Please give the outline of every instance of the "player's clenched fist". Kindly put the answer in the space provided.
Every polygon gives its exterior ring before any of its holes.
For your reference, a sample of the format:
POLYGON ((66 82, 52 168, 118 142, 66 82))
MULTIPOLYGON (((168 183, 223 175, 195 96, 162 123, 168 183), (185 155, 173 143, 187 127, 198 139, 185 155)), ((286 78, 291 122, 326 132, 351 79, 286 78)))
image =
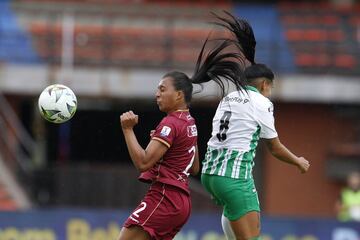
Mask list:
POLYGON ((121 126, 123 129, 129 129, 134 127, 138 122, 138 115, 135 114, 131 111, 129 111, 124 113, 120 116, 120 120, 121 126))
POLYGON ((308 160, 307 160, 303 157, 299 157, 298 160, 298 166, 301 172, 302 173, 303 173, 307 172, 310 166, 310 164, 308 160))

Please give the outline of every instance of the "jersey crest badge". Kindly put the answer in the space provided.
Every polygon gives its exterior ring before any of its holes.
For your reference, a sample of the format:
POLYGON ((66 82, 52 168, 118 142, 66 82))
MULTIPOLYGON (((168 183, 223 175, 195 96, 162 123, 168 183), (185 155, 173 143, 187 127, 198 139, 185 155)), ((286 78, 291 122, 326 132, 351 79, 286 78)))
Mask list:
POLYGON ((187 129, 188 137, 193 137, 197 136, 197 130, 196 125, 190 125, 192 126, 188 126, 187 129))
POLYGON ((165 137, 169 136, 170 132, 171 132, 171 128, 167 126, 163 126, 163 127, 160 133, 161 136, 165 137))

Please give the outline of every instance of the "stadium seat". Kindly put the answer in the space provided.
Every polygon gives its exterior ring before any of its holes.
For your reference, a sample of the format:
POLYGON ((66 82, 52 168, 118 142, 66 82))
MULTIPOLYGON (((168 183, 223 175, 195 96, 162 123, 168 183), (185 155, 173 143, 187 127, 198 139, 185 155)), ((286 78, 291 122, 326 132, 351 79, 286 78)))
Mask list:
POLYGON ((339 24, 340 20, 340 16, 339 16, 332 14, 322 16, 321 15, 311 16, 289 15, 282 16, 282 22, 286 25, 300 25, 305 24, 314 25, 318 25, 333 26, 339 24))
POLYGON ((334 65, 340 68, 346 68, 351 69, 357 66, 357 60, 353 55, 349 54, 338 54, 340 55, 336 55, 334 59, 334 65))
POLYGON ((360 19, 356 13, 356 9, 338 7, 327 3, 292 3, 288 2, 279 4, 280 18, 285 29, 284 33, 289 44, 293 51, 296 65, 303 70, 317 72, 321 71, 329 72, 327 71, 339 72, 346 69, 348 73, 354 73, 359 72, 358 68, 359 56, 355 54, 357 46, 355 43, 358 36, 356 27, 359 26, 360 19), (350 28, 347 22, 347 20, 350 24, 350 28))
MULTIPOLYGON (((131 63, 144 65, 161 65, 169 61, 175 64, 185 65, 189 63, 194 63, 202 43, 209 33, 208 29, 181 28, 177 27, 170 29, 159 27, 148 28, 144 27, 116 27, 112 26, 84 25, 77 24, 75 27, 74 40, 74 62, 80 64, 99 64, 103 62, 116 65, 122 63, 127 64, 131 63)), ((33 34, 34 43, 41 57, 47 60, 59 61, 61 54, 62 30, 59 24, 54 25, 41 22, 35 22, 30 25, 29 31, 33 34)), ((218 31, 214 31, 213 34, 219 37, 225 33, 218 31)))
POLYGON ((32 47, 29 35, 21 27, 18 23, 15 15, 10 6, 10 0, 2 0, 0 3, 0 61, 15 63, 34 63, 38 62, 37 54, 32 47))
POLYGON ((340 30, 339 29, 333 30, 326 30, 318 28, 313 28, 309 29, 290 29, 286 31, 286 37, 288 41, 313 41, 322 42, 326 41, 331 42, 340 42, 344 40, 345 38, 344 33, 340 30))

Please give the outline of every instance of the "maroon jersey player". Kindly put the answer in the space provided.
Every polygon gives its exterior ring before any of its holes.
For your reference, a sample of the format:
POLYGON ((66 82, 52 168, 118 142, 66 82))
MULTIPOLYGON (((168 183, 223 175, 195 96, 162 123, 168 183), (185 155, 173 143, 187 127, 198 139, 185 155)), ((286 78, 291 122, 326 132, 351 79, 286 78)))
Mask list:
POLYGON ((175 101, 170 96, 176 93, 171 77, 165 77, 160 82, 156 96, 160 110, 164 109, 167 114, 160 123, 153 134, 149 144, 145 151, 139 151, 139 145, 135 141, 132 128, 127 128, 127 126, 137 122, 138 116, 131 112, 124 113, 121 117, 121 122, 125 138, 128 145, 130 154, 136 167, 142 172, 139 178, 142 181, 151 183, 151 187, 143 200, 127 219, 119 239, 136 239, 140 235, 144 239, 172 239, 189 218, 191 207, 188 185, 188 177, 190 173, 196 174, 199 170, 199 163, 197 149, 197 133, 195 121, 191 116, 185 101, 179 101, 182 97, 175 101), (135 145, 133 151, 130 149, 133 144, 135 145), (123 234, 127 238, 121 238, 123 234), (139 159, 144 161, 135 161, 139 159))
MULTIPOLYGON (((190 173, 192 165, 197 157, 197 151, 196 147, 197 139, 197 130, 194 118, 190 115, 189 110, 178 110, 168 114, 160 123, 152 135, 152 139, 160 142, 167 146, 168 150, 164 155, 162 159, 155 164, 152 168, 147 171, 142 173, 139 179, 145 182, 152 182, 156 181, 175 186, 189 193, 188 186, 188 177, 190 173)), ((194 166, 199 165, 196 161, 194 166)))
POLYGON ((203 51, 207 41, 205 41, 197 62, 194 75, 190 78, 184 73, 175 71, 167 74, 160 81, 156 94, 156 98, 159 109, 167 114, 156 128, 146 149, 140 146, 132 128, 138 123, 138 116, 131 111, 123 113, 120 117, 121 126, 132 162, 141 173, 139 180, 151 183, 148 192, 126 221, 120 233, 119 240, 148 240, 152 239, 161 240, 173 239, 177 233, 189 218, 191 209, 190 193, 188 185, 188 174, 197 174, 199 170, 199 163, 197 147, 197 131, 195 123, 189 112, 189 106, 192 98, 193 84, 199 84, 211 79, 218 83, 220 78, 224 77, 240 84, 242 73, 242 68, 237 61, 233 61, 232 58, 239 58, 240 55, 221 52, 233 43, 230 41, 224 41, 203 58, 203 51))

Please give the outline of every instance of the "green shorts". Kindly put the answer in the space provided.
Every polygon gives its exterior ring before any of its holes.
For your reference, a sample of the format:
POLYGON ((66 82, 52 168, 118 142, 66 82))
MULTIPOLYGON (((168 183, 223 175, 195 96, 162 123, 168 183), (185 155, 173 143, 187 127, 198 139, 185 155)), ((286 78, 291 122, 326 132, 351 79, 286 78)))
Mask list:
POLYGON ((213 199, 217 205, 221 205, 223 208, 223 214, 231 221, 235 221, 249 212, 254 211, 260 212, 260 208, 259 203, 258 196, 253 179, 245 180, 236 179, 232 178, 214 175, 202 174, 201 177, 201 181, 206 190, 211 194, 213 199))

